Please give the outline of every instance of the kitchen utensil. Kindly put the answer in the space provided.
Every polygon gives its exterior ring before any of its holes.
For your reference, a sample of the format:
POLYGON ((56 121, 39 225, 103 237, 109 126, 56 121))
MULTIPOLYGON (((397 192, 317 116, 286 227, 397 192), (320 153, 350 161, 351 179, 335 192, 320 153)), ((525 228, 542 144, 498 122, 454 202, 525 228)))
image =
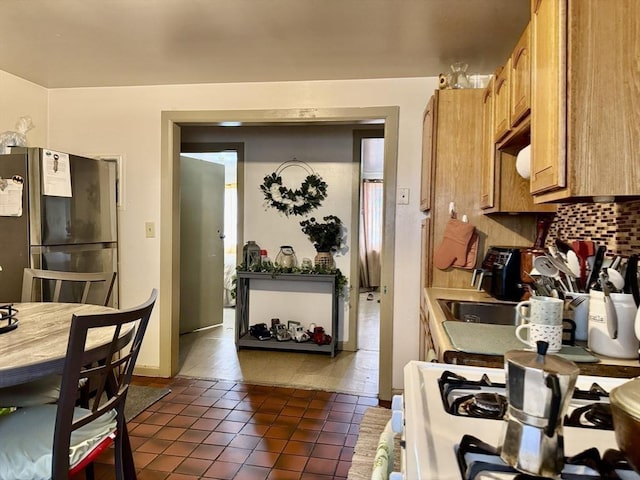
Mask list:
POLYGON ((629 258, 627 262, 625 274, 625 278, 624 293, 632 294, 637 307, 640 306, 640 294, 638 282, 638 255, 632 254, 629 258))
POLYGON ((588 347, 592 352, 612 358, 629 359, 638 359, 639 339, 634 335, 635 319, 638 310, 630 294, 616 293, 610 293, 609 303, 614 307, 617 323, 617 335, 615 339, 611 337, 607 322, 610 313, 605 302, 604 292, 593 289, 589 292, 588 335, 588 347))
POLYGON ((556 237, 555 241, 555 245, 559 252, 560 252, 566 255, 569 251, 572 251, 572 247, 566 242, 556 237))
POLYGON ((618 255, 616 255, 612 260, 609 266, 609 268, 613 269, 618 270, 620 266, 622 258, 618 255))
POLYGON ((606 246, 603 245, 598 247, 595 257, 593 266, 592 268, 586 284, 585 285, 585 289, 587 292, 596 284, 599 274, 601 268, 603 263, 606 250, 606 246))
POLYGON ((533 249, 540 250, 544 248, 545 243, 551 223, 554 218, 549 216, 539 217, 536 223, 536 237, 534 242, 533 249))
POLYGON ((611 267, 603 268, 603 271, 605 271, 609 278, 610 288, 612 285, 615 289, 615 292, 611 291, 614 293, 619 293, 623 291, 625 283, 625 279, 619 271, 611 267))
MULTIPOLYGON (((634 329, 636 338, 640 341, 640 308, 638 308, 635 319, 634 324, 634 329)), ((639 353, 640 355, 640 350, 639 353)))
POLYGON ((610 402, 613 418, 615 436, 618 447, 624 454, 627 459, 636 472, 640 473, 640 448, 637 447, 640 443, 640 378, 636 378, 612 389, 610 393, 610 402))
POLYGON ((580 278, 581 272, 580 261, 578 256, 575 251, 571 250, 567 253, 566 263, 568 267, 574 275, 576 279, 580 278))
POLYGON ((535 269, 542 275, 553 279, 560 284, 564 291, 568 291, 569 289, 564 283, 560 277, 558 268, 552 263, 548 256, 544 255, 535 258, 533 262, 535 269))
POLYGON ((585 288, 587 285, 587 259, 595 255, 595 244, 591 241, 586 241, 578 240, 572 242, 572 246, 574 251, 577 255, 579 259, 580 263, 580 273, 579 278, 581 279, 581 283, 585 288))
POLYGON ((566 259, 554 249, 550 247, 549 249, 549 253, 547 256, 553 265, 564 275, 565 279, 565 283, 568 287, 568 291, 577 291, 576 277, 566 262, 566 259))
POLYGON ((512 350, 505 353, 505 364, 508 406, 501 439, 500 456, 505 462, 520 471, 533 475, 554 478, 558 476, 564 465, 563 419, 568 403, 568 398, 573 390, 580 371, 575 363, 554 355, 547 355, 547 342, 537 342, 537 352, 512 350))
POLYGON ((603 293, 603 299, 605 306, 605 324, 606 324, 608 333, 611 339, 616 339, 618 334, 618 322, 614 304, 611 299, 610 294, 609 278, 606 269, 602 269, 599 274, 600 283, 603 293))

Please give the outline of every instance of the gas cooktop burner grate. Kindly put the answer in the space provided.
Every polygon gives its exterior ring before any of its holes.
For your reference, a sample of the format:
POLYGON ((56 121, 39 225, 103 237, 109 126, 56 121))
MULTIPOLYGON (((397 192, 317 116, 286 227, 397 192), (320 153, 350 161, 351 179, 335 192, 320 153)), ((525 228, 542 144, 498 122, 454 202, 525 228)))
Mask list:
MULTIPOLYGON (((470 435, 464 435, 456 450, 456 456, 463 480, 501 479, 528 480, 546 478, 529 475, 519 472, 507 464, 500 458, 498 449, 470 435)), ((574 456, 565 458, 565 465, 559 478, 569 480, 591 479, 602 478, 613 480, 640 480, 640 475, 633 471, 621 452, 611 449, 606 451, 602 457, 596 448, 590 448, 574 456)))
MULTIPOLYGON (((506 397, 506 383, 493 382, 485 373, 477 380, 470 380, 460 375, 448 370, 442 373, 438 381, 442 403, 445 411, 452 415, 478 418, 503 419, 508 403, 506 397)), ((565 426, 599 429, 613 430, 613 426, 607 391, 594 382, 588 389, 574 389, 569 410, 563 421, 565 426)))

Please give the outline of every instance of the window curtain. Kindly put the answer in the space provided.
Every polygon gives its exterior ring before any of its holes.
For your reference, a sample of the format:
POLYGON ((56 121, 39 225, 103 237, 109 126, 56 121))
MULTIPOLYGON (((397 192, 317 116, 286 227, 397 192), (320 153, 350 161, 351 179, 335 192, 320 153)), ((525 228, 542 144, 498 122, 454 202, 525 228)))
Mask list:
POLYGON ((369 289, 374 289, 380 287, 380 260, 382 244, 382 219, 383 197, 383 184, 381 180, 364 180, 362 187, 362 197, 360 217, 360 284, 362 288, 369 289))
POLYGON ((224 281, 223 304, 226 307, 235 306, 235 300, 231 294, 233 287, 233 279, 236 273, 237 253, 237 183, 225 184, 224 197, 224 232, 225 236, 224 241, 224 281))

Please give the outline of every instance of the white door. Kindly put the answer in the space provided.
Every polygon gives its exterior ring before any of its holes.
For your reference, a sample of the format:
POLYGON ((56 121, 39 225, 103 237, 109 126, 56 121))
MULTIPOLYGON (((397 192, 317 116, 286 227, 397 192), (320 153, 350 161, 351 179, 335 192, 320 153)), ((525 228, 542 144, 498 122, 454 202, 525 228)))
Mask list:
POLYGON ((180 201, 180 250, 180 333, 190 332, 200 328, 221 324, 223 319, 224 223, 224 194, 225 178, 224 165, 187 157, 181 155, 180 172, 180 201))

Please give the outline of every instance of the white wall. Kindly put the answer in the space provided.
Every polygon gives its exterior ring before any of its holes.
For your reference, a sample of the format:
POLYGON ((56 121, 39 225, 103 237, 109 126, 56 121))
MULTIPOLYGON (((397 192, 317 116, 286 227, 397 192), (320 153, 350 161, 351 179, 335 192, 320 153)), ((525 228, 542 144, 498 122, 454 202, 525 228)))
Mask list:
POLYGON ((42 87, 0 70, 0 132, 15 131, 17 120, 23 116, 30 116, 35 127, 26 133, 28 146, 41 147, 47 147, 48 97, 48 90, 42 87))
MULTIPOLYGON (((419 305, 420 222, 423 216, 419 209, 421 138, 422 113, 428 99, 439 82, 436 77, 423 78, 337 81, 254 83, 110 88, 90 88, 56 89, 49 91, 49 148, 81 154, 121 154, 125 163, 126 205, 120 216, 121 232, 121 306, 129 306, 146 299, 151 288, 159 286, 159 238, 145 239, 144 221, 157 222, 156 231, 160 231, 160 190, 161 112, 173 110, 225 110, 400 106, 397 187, 410 189, 409 205, 397 205, 396 229, 393 375, 393 388, 402 388, 402 369, 406 362, 418 357, 419 305)), ((137 364, 153 368, 159 364, 159 341, 158 314, 156 310, 137 364)))

